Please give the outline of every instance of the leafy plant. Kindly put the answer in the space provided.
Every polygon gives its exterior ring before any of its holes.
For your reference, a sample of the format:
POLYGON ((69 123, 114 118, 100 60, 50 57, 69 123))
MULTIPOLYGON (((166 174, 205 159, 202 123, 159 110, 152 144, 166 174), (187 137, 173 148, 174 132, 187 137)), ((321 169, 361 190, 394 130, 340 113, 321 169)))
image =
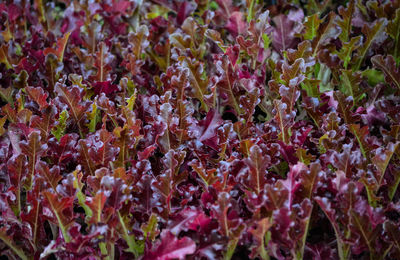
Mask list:
POLYGON ((7 1, 0 4, 0 254, 12 259, 351 259, 399 259, 400 168, 400 1, 278 1, 232 0, 72 1, 7 1))

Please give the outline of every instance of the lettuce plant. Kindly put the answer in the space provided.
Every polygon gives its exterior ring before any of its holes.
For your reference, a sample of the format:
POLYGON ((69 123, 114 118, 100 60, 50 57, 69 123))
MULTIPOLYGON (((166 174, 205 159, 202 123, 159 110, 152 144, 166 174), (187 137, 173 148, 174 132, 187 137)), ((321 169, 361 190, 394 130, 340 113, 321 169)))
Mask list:
POLYGON ((5 0, 0 6, 0 253, 10 259, 348 259, 400 259, 400 68, 400 1, 369 0, 327 1, 184 0, 28 1, 5 0))

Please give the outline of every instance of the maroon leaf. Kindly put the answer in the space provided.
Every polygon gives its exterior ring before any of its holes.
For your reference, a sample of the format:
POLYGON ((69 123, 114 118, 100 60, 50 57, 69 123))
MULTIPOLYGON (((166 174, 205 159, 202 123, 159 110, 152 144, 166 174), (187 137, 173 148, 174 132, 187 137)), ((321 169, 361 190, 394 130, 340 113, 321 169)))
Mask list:
POLYGON ((57 166, 53 166, 50 170, 49 167, 45 162, 39 161, 36 167, 38 172, 40 175, 40 177, 44 179, 44 183, 46 188, 49 188, 49 191, 55 192, 59 183, 62 179, 62 177, 60 174, 60 168, 57 166))
POLYGON ((281 140, 285 143, 288 144, 290 141, 290 133, 289 135, 290 128, 293 124, 294 122, 294 118, 296 113, 294 111, 290 112, 288 112, 289 109, 287 104, 282 102, 281 100, 274 100, 275 111, 276 111, 275 119, 281 131, 280 136, 281 140))
POLYGON ((95 196, 88 201, 86 203, 91 210, 92 211, 92 215, 91 218, 88 223, 98 223, 102 222, 102 212, 107 198, 103 192, 97 192, 95 196))
POLYGON ((205 229, 210 223, 210 218, 206 216, 203 212, 190 208, 186 208, 186 209, 180 212, 177 216, 173 218, 171 222, 168 226, 172 234, 178 235, 181 231, 186 231, 190 230, 195 231, 199 231, 205 229))
POLYGON ((39 87, 36 88, 32 87, 26 87, 25 89, 29 95, 39 106, 40 110, 41 110, 49 106, 46 99, 47 99, 48 95, 49 94, 45 93, 43 89, 39 87))
POLYGON ((111 81, 107 81, 101 82, 98 81, 93 85, 94 91, 98 96, 101 93, 103 93, 108 96, 109 95, 117 91, 118 90, 118 86, 111 83, 111 81))
POLYGON ((30 123, 30 127, 40 130, 41 137, 44 141, 48 137, 50 133, 53 126, 54 118, 56 112, 54 108, 55 107, 48 107, 41 116, 33 115, 31 118, 30 123))
POLYGON ((252 256, 250 257, 255 257, 258 255, 262 258, 267 258, 268 256, 267 251, 266 253, 265 245, 266 241, 265 240, 266 234, 272 225, 271 224, 268 219, 269 218, 265 218, 258 221, 256 228, 252 229, 250 229, 250 232, 256 242, 256 246, 253 247, 252 252, 252 256))
POLYGON ((385 60, 382 55, 377 55, 371 58, 371 60, 375 67, 379 68, 384 73, 386 81, 394 86, 400 88, 400 70, 396 67, 396 63, 393 57, 394 56, 388 55, 385 60))
POLYGON ((269 156, 264 156, 261 149, 258 145, 254 145, 249 149, 250 153, 248 158, 244 159, 244 163, 249 167, 249 173, 245 173, 248 177, 246 179, 250 188, 258 195, 261 191, 266 183, 266 179, 267 169, 270 165, 271 161, 269 156))
POLYGON ((21 141, 20 144, 21 152, 28 157, 28 174, 26 177, 25 185, 26 189, 30 190, 32 187, 32 182, 35 174, 36 168, 36 164, 40 157, 45 151, 47 149, 47 145, 46 144, 42 144, 41 141, 40 135, 38 132, 34 131, 35 132, 30 133, 28 137, 28 142, 24 141, 21 141))
POLYGON ((70 35, 70 32, 68 32, 61 38, 57 40, 57 47, 56 49, 52 48, 48 48, 44 49, 43 54, 46 55, 51 54, 49 53, 56 55, 59 61, 62 61, 64 56, 65 49, 70 35))
POLYGON ((71 239, 67 229, 73 222, 73 217, 72 208, 74 197, 65 197, 60 200, 56 194, 46 190, 43 194, 46 199, 47 205, 49 212, 44 212, 45 216, 59 227, 63 236, 63 238, 67 243, 71 239))
POLYGON ((81 137, 83 137, 84 121, 85 113, 91 103, 83 101, 83 95, 84 95, 83 91, 76 86, 69 87, 63 84, 57 83, 55 87, 55 91, 58 95, 62 102, 68 106, 69 110, 70 118, 74 118, 73 119, 78 127, 81 137))
POLYGON ((156 259, 160 260, 177 259, 183 259, 187 256, 194 253, 196 249, 196 245, 193 240, 188 237, 184 237, 178 240, 169 230, 164 230, 161 234, 161 242, 155 245, 155 249, 145 255, 143 259, 156 259))
POLYGON ((239 35, 244 33, 247 29, 247 24, 244 20, 243 13, 241 12, 232 12, 230 16, 228 21, 226 25, 227 30, 231 33, 233 37, 235 37, 239 35))
POLYGON ((200 129, 198 130, 202 131, 200 133, 199 140, 203 142, 207 142, 209 144, 217 138, 216 131, 217 128, 220 127, 223 122, 223 121, 219 113, 215 110, 210 110, 207 114, 206 118, 199 123, 200 129))
POLYGON ((299 29, 299 22, 301 22, 304 16, 303 11, 300 9, 296 11, 290 11, 288 15, 280 14, 272 19, 275 24, 275 27, 273 33, 273 40, 272 45, 279 51, 283 51, 290 48, 294 47, 296 43, 295 35, 299 29))

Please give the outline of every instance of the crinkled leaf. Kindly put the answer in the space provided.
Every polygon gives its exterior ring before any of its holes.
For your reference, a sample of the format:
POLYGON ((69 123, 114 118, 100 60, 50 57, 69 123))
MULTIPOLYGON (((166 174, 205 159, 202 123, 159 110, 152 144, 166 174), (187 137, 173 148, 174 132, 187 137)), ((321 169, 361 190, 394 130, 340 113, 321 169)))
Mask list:
POLYGON ((200 161, 196 160, 194 161, 193 161, 189 164, 193 169, 199 176, 204 183, 206 187, 213 184, 217 181, 220 179, 216 176, 216 170, 214 169, 205 169, 205 168, 201 163, 200 161))
POLYGON ((272 225, 267 217, 263 219, 259 220, 256 225, 256 228, 250 229, 250 233, 252 234, 253 238, 256 242, 256 246, 253 247, 252 252, 252 257, 256 257, 258 254, 262 259, 266 259, 268 258, 268 254, 266 250, 267 237, 267 233, 272 225))
POLYGON ((365 36, 365 40, 361 46, 358 50, 358 54, 357 61, 354 68, 359 69, 363 63, 368 51, 372 44, 372 43, 376 42, 381 43, 386 37, 384 30, 387 24, 387 20, 383 18, 376 20, 370 27, 366 24, 363 26, 362 31, 365 36))
POLYGON ((353 97, 351 96, 347 97, 342 94, 341 92, 337 91, 336 90, 333 94, 337 102, 336 110, 340 113, 340 115, 343 119, 346 124, 349 124, 354 123, 359 120, 360 116, 352 112, 353 102, 353 97))
POLYGON ((389 21, 389 22, 386 28, 386 31, 390 37, 394 40, 394 44, 393 47, 394 47, 393 51, 393 55, 396 60, 397 64, 399 64, 400 58, 400 13, 400 9, 396 9, 395 16, 395 18, 389 21))
POLYGON ((73 223, 72 208, 74 197, 66 197, 59 199, 58 195, 52 192, 48 191, 44 191, 43 194, 46 199, 47 204, 49 208, 52 212, 52 216, 49 216, 52 221, 60 227, 63 237, 66 242, 69 242, 71 238, 68 232, 67 228, 73 223))
POLYGON ((384 175, 387 167, 399 144, 400 143, 389 143, 389 144, 386 149, 380 148, 379 147, 376 151, 376 155, 375 156, 371 158, 372 163, 374 164, 380 173, 379 184, 381 184, 384 175))
POLYGON ((94 224, 102 222, 102 214, 107 197, 106 196, 103 192, 99 191, 100 192, 97 192, 95 196, 89 199, 85 202, 88 207, 90 208, 91 212, 91 218, 88 223, 94 223, 94 224))
POLYGON ((0 96, 3 100, 12 105, 13 105, 13 100, 14 88, 10 86, 6 88, 1 87, 0 90, 0 96))
POLYGON ((257 145, 253 145, 249 150, 250 152, 249 157, 244 159, 244 163, 249 167, 248 177, 246 179, 250 188, 257 194, 259 194, 263 188, 266 183, 266 179, 267 169, 271 162, 269 156, 263 155, 261 148, 257 145))
POLYGON ((68 32, 61 38, 57 40, 57 45, 56 49, 52 48, 47 48, 43 50, 43 54, 46 55, 47 55, 50 53, 56 55, 59 61, 62 61, 63 59, 66 46, 71 33, 69 32, 68 32))
POLYGON ((160 232, 157 227, 157 224, 158 220, 156 215, 154 214, 152 214, 149 219, 148 223, 141 226, 142 231, 144 232, 144 236, 145 240, 148 239, 151 241, 154 241, 156 237, 159 233, 160 232))
POLYGON ((55 192, 57 190, 57 186, 62 179, 62 177, 60 174, 60 168, 57 166, 53 166, 50 170, 48 164, 44 163, 46 162, 39 161, 36 167, 38 172, 43 180, 44 178, 45 187, 49 187, 49 191, 55 192))
POLYGON ((400 254, 400 234, 398 224, 394 223, 391 221, 386 221, 384 224, 384 229, 387 233, 389 237, 392 241, 394 241, 393 245, 394 249, 397 253, 396 252, 396 256, 399 256, 400 254))
POLYGON ((388 55, 385 60, 382 55, 377 55, 371 58, 371 60, 375 67, 379 69, 384 73, 386 81, 394 86, 398 87, 400 90, 400 70, 397 68, 396 63, 393 57, 394 56, 388 55))
POLYGON ((213 214, 218 221, 219 223, 219 232, 223 235, 229 237, 230 230, 229 225, 228 212, 229 208, 233 205, 230 202, 230 197, 228 193, 224 192, 220 193, 219 192, 217 204, 212 207, 212 210, 213 214))
POLYGON ((335 39, 339 36, 340 32, 341 32, 339 27, 335 24, 335 21, 336 15, 332 12, 328 14, 323 18, 323 22, 320 25, 316 36, 312 41, 313 53, 316 54, 322 47, 323 46, 333 39, 335 39))
POLYGON ((291 112, 289 113, 287 112, 288 108, 288 105, 280 100, 274 100, 274 105, 276 113, 275 118, 275 119, 278 124, 281 131, 280 136, 283 142, 287 144, 290 142, 290 137, 291 133, 290 132, 290 128, 292 125, 294 120, 295 114, 295 112, 291 112))
POLYGON ((210 224, 211 220, 209 217, 202 212, 199 211, 191 208, 187 208, 182 211, 175 217, 172 220, 168 227, 171 230, 169 231, 175 235, 177 235, 182 231, 186 231, 190 230, 195 231, 203 230, 206 226, 210 224))
POLYGON ((299 28, 298 24, 302 19, 304 15, 302 10, 301 9, 289 12, 289 15, 280 14, 274 17, 272 20, 275 24, 275 27, 273 31, 273 35, 272 45, 279 51, 285 50, 289 48, 293 48, 296 43, 295 33, 299 28))
POLYGON ((65 103, 68 107, 70 116, 74 121, 78 128, 81 136, 83 136, 84 123, 85 113, 91 103, 83 101, 82 102, 84 93, 79 87, 75 86, 68 87, 68 86, 58 83, 57 83, 55 87, 55 91, 58 95, 64 104, 65 103))
POLYGON ((12 249, 12 250, 17 256, 23 260, 25 260, 29 259, 26 255, 24 251, 18 246, 13 242, 14 240, 12 237, 7 234, 7 232, 6 228, 2 228, 1 230, 0 228, 0 238, 8 247, 12 249))
POLYGON ((245 32, 247 28, 247 24, 245 21, 243 13, 235 11, 236 12, 231 13, 231 14, 226 25, 227 30, 235 37, 245 32))
POLYGON ((32 187, 32 183, 36 170, 36 164, 40 157, 45 151, 47 149, 47 145, 41 143, 41 138, 39 133, 35 131, 28 135, 28 141, 21 141, 20 144, 21 152, 28 157, 28 173, 27 178, 25 182, 25 188, 29 191, 32 187))
POLYGON ((354 104, 357 104, 365 95, 362 90, 362 89, 359 88, 362 80, 362 76, 361 73, 355 73, 350 70, 341 70, 341 82, 340 91, 347 96, 352 96, 353 98, 354 104))
POLYGON ((343 65, 346 70, 350 62, 352 58, 352 53, 360 47, 362 43, 362 37, 360 36, 356 36, 358 37, 352 37, 349 42, 344 42, 338 54, 338 57, 343 61, 343 65))
POLYGON ((45 93, 43 89, 39 87, 36 88, 32 87, 26 87, 25 89, 29 95, 39 106, 40 110, 41 110, 49 106, 46 99, 47 99, 48 95, 49 94, 45 93))
POLYGON ((357 140, 361 151, 364 157, 368 159, 369 153, 371 150, 371 146, 366 139, 369 133, 369 129, 368 126, 359 127, 361 126, 357 124, 350 124, 349 126, 349 130, 354 134, 357 140))
POLYGON ((341 29, 341 32, 339 36, 340 39, 343 43, 348 41, 350 39, 348 38, 351 33, 352 25, 352 17, 354 13, 355 9, 355 2, 354 0, 350 0, 348 3, 346 9, 342 6, 338 7, 338 11, 342 19, 338 19, 337 22, 341 29))
POLYGON ((63 110, 59 115, 59 117, 57 123, 51 131, 51 133, 55 136, 57 140, 59 140, 64 136, 66 127, 67 125, 67 121, 69 117, 68 111, 67 110, 63 110))
POLYGON ((161 233, 160 242, 153 247, 156 248, 144 256, 144 259, 157 259, 161 260, 174 259, 183 259, 187 256, 194 253, 196 249, 196 245, 194 241, 188 237, 184 237, 178 240, 169 230, 165 230, 161 233))
POLYGON ((302 34, 304 39, 307 40, 314 40, 312 39, 316 36, 318 28, 322 21, 319 18, 317 13, 306 17, 304 23, 305 28, 305 32, 306 33, 302 34))

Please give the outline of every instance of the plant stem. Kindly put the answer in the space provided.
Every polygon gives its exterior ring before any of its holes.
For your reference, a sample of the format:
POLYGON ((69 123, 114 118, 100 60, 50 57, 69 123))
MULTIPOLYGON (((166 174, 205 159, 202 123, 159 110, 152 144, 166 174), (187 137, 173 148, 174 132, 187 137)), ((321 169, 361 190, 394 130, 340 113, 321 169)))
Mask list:
POLYGON ((1 232, 0 233, 0 239, 10 248, 23 260, 28 260, 29 258, 27 257, 22 249, 13 244, 11 240, 5 233, 1 232))
POLYGON ((255 1, 256 0, 251 0, 249 8, 249 10, 247 18, 247 22, 250 23, 250 22, 253 18, 253 12, 255 1))

